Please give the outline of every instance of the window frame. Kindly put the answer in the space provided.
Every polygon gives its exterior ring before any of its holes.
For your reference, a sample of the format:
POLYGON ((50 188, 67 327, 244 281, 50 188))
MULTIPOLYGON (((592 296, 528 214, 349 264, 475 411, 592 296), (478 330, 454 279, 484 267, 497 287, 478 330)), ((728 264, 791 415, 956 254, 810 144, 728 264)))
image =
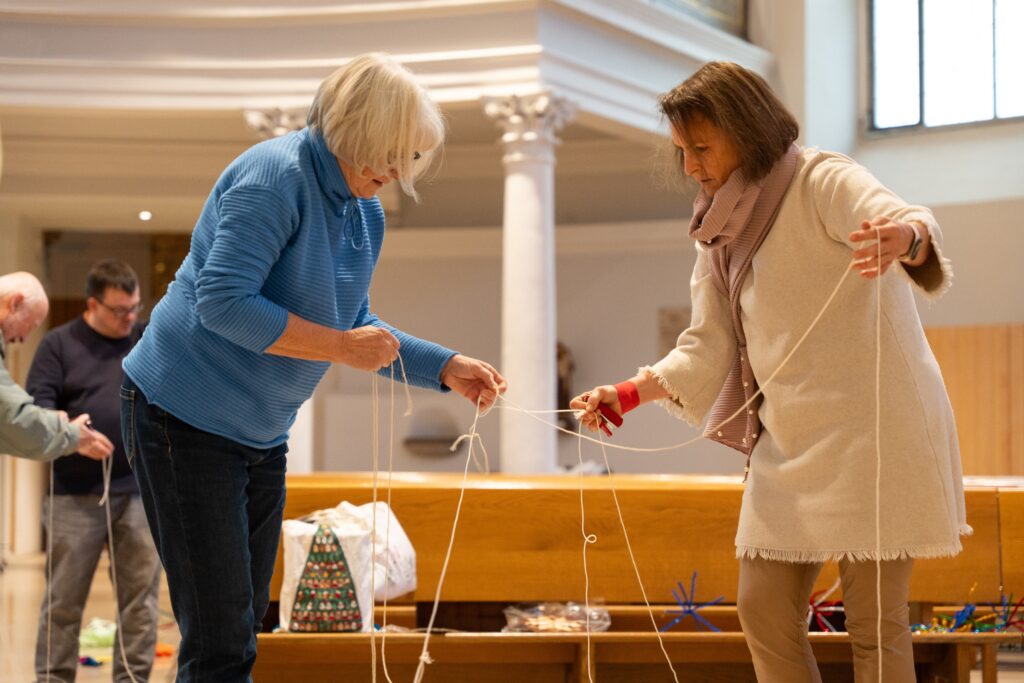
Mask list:
POLYGON ((925 0, 917 0, 918 14, 918 74, 919 84, 918 101, 919 115, 916 123, 897 126, 879 127, 875 121, 876 98, 875 33, 875 6, 881 0, 868 0, 867 27, 867 66, 868 70, 867 89, 866 133, 871 137, 895 134, 929 131, 946 131, 969 127, 1000 125, 1024 121, 1024 114, 1000 118, 997 113, 997 87, 998 83, 996 75, 997 62, 996 57, 996 0, 991 0, 993 11, 992 33, 993 37, 992 47, 993 57, 991 76, 992 83, 993 117, 972 121, 929 125, 925 123, 925 90, 924 83, 925 73, 923 16, 925 0))

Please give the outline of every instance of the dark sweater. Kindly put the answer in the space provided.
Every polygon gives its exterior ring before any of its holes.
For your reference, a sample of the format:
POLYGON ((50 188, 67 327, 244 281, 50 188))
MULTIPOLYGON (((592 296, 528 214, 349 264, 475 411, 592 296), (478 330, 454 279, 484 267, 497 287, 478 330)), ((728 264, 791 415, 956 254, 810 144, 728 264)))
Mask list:
MULTIPOLYGON (((93 427, 108 437, 114 445, 111 493, 138 493, 137 485, 127 462, 120 429, 120 404, 119 391, 123 378, 122 361, 140 338, 144 327, 136 325, 129 336, 123 339, 112 339, 97 333, 80 317, 47 333, 36 352, 28 375, 26 389, 42 407, 64 410, 72 419, 83 413, 89 413, 93 427)), ((54 493, 59 495, 80 494, 102 494, 102 463, 76 453, 54 460, 54 493)))

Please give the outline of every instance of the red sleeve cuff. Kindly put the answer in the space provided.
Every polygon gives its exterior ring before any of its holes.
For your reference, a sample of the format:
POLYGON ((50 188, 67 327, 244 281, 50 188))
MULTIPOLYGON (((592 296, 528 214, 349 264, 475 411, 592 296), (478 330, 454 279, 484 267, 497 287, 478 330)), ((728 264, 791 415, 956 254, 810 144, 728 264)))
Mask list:
POLYGON ((615 385, 622 415, 638 407, 640 403, 639 395, 637 387, 635 383, 631 381, 627 381, 615 385))

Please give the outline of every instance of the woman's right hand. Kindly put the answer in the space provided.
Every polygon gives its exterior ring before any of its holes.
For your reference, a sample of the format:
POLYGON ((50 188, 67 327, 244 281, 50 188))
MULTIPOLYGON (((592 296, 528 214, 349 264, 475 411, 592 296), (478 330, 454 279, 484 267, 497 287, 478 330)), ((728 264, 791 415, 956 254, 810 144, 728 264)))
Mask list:
POLYGON ((596 432, 604 422, 600 414, 598 406, 604 404, 621 416, 622 411, 616 387, 612 385, 601 385, 572 399, 569 404, 570 408, 580 412, 578 418, 589 431, 596 432))
POLYGON ((340 352, 340 362, 358 369, 370 371, 376 371, 390 365, 397 359, 400 346, 398 339, 387 329, 373 326, 364 326, 343 332, 340 352))

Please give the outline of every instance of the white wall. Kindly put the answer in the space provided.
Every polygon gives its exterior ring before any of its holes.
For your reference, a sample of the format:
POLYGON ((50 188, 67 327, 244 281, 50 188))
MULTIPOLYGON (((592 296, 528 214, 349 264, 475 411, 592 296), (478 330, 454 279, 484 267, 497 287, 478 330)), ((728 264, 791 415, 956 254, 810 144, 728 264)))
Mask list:
MULTIPOLYGON (((658 357, 657 311, 660 307, 689 305, 688 281, 694 258, 682 215, 678 221, 558 227, 558 336, 574 353, 573 393, 626 378, 658 357)), ((464 353, 496 362, 500 355, 500 230, 488 229, 392 231, 387 238, 371 294, 374 308, 383 318, 414 334, 444 343, 464 353)), ((954 261, 954 287, 938 302, 919 301, 923 323, 932 326, 1024 322, 1024 270, 1017 261, 1024 250, 1024 230, 1012 228, 1024 213, 1024 200, 939 207, 935 213, 946 232, 945 251, 954 261)), ((367 470, 372 468, 372 411, 370 375, 338 366, 330 372, 318 392, 317 468, 324 470, 367 470)), ((418 456, 401 446, 405 436, 456 436, 466 431, 474 418, 471 404, 460 398, 413 388, 415 412, 412 418, 400 418, 405 406, 401 389, 396 389, 395 470, 460 470, 466 453, 418 456)), ((624 472, 703 473, 735 473, 742 470, 742 458, 734 451, 706 441, 684 450, 657 454, 609 452, 613 469, 624 472)), ((631 414, 613 443, 654 448, 681 442, 697 432, 653 406, 631 414)), ((380 468, 385 471, 391 432, 388 422, 390 385, 380 381, 380 468)), ((480 419, 479 429, 493 468, 498 462, 498 420, 491 414, 480 419)), ((577 440, 567 434, 559 437, 561 465, 577 462, 577 440)), ((602 460, 598 446, 584 443, 584 460, 602 460)))
POLYGON ((907 201, 931 207, 943 228, 946 255, 953 260, 956 275, 953 289, 941 301, 921 304, 922 320, 928 325, 981 324, 1024 321, 1024 276, 1016 258, 1024 246, 1024 121, 993 122, 926 130, 879 133, 867 132, 868 4, 866 0, 750 0, 750 38, 777 56, 771 84, 801 123, 802 143, 848 154, 869 169, 884 184, 907 201))
MULTIPOLYGON (((695 256, 685 232, 685 217, 671 222, 558 227, 558 335, 574 353, 573 393, 632 376, 638 367, 658 360, 658 307, 689 305, 688 283, 695 256)), ((490 229, 396 231, 388 236, 371 292, 374 309, 381 317, 409 332, 444 343, 464 353, 497 362, 500 345, 500 230, 490 229), (446 258, 433 257, 440 252, 456 253, 446 258)), ((370 470, 372 461, 372 409, 370 376, 338 366, 330 372, 316 395, 325 415, 321 422, 319 468, 327 470, 370 470)), ((415 416, 396 421, 395 470, 461 470, 465 455, 417 456, 400 446, 408 433, 435 437, 438 431, 454 436, 466 431, 473 420, 473 407, 462 398, 413 389, 415 416)), ((613 469, 626 472, 740 472, 744 463, 737 453, 704 441, 682 451, 661 454, 609 453, 613 469)), ((632 414, 613 442, 633 446, 653 447, 681 443, 697 432, 654 406, 632 414)), ((493 467, 497 463, 498 421, 495 414, 482 417, 478 426, 493 467)), ((387 469, 389 390, 388 382, 380 382, 381 469, 387 469)), ((561 464, 577 462, 576 439, 565 434, 559 438, 561 464)), ((601 461, 600 448, 590 443, 584 447, 584 459, 601 461)), ((405 406, 399 389, 396 393, 400 415, 405 406)))

